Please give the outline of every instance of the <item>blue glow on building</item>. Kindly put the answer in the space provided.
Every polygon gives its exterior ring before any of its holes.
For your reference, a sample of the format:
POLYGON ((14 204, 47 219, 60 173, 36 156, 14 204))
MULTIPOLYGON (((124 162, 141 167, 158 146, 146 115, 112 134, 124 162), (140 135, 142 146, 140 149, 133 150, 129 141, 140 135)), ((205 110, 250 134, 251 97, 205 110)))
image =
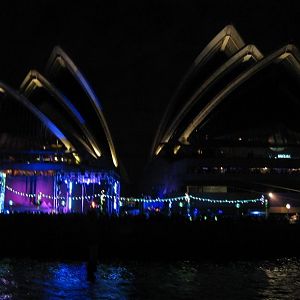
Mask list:
POLYGON ((64 101, 74 114, 80 122, 82 124, 86 123, 85 122, 85 121, 79 112, 66 96, 62 95, 64 100, 64 101))
POLYGON ((102 110, 102 108, 99 101, 94 92, 90 86, 87 81, 78 69, 76 71, 76 75, 78 78, 81 84, 90 97, 92 98, 95 105, 101 110, 102 110))
POLYGON ((61 140, 64 139, 66 139, 65 135, 49 120, 44 120, 45 125, 46 125, 57 138, 61 140))

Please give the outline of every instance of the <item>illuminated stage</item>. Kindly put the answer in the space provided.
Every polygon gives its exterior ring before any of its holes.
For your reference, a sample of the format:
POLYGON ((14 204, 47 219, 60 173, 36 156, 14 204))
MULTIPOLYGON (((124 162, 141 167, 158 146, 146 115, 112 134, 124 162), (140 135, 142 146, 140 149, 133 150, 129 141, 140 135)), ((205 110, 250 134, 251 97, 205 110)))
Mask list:
POLYGON ((98 211, 110 215, 119 213, 120 183, 116 174, 111 171, 93 172, 89 171, 81 172, 70 172, 36 171, 32 172, 24 171, 15 172, 9 171, 6 173, 1 173, 1 189, 2 210, 7 213, 14 212, 32 212, 55 213, 84 213, 91 208, 98 208, 98 211))

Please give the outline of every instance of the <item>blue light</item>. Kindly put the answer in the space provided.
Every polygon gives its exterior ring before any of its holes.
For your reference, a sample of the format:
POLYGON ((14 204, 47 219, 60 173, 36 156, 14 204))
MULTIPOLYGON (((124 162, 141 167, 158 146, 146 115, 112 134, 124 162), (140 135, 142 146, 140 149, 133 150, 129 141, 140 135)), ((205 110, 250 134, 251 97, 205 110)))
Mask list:
POLYGON ((68 198, 69 202, 68 200, 69 208, 68 206, 70 212, 72 208, 72 196, 71 198, 72 194, 72 181, 70 181, 69 184, 69 200, 68 198))
POLYGON ((17 97, 15 98, 19 100, 37 116, 50 130, 58 139, 62 140, 66 140, 66 138, 65 136, 51 120, 39 110, 29 101, 25 97, 21 97, 19 98, 17 97))
POLYGON ((259 215, 261 213, 258 211, 254 211, 250 213, 254 215, 259 215))
POLYGON ((66 140, 66 138, 64 134, 48 119, 44 118, 46 117, 41 117, 42 120, 52 133, 60 140, 66 140))
POLYGON ((85 121, 79 112, 66 96, 62 95, 64 99, 64 100, 67 105, 71 110, 80 122, 82 124, 86 123, 85 122, 85 121))
POLYGON ((265 212, 259 211, 251 211, 250 214, 253 215, 258 215, 256 216, 261 215, 265 214, 265 212))
POLYGON ((117 194, 117 182, 115 182, 114 185, 114 193, 117 194))
POLYGON ((85 90, 92 99, 95 105, 99 107, 100 110, 102 110, 102 108, 99 101, 91 87, 88 83, 87 81, 78 69, 76 71, 77 78, 78 78, 80 83, 84 88, 85 90))

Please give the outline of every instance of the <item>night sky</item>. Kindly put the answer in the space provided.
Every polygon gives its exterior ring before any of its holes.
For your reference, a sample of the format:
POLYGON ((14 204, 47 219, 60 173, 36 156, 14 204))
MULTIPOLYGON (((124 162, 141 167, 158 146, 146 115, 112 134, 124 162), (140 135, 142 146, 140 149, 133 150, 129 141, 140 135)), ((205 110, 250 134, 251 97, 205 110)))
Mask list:
POLYGON ((283 1, 169 1, 165 0, 144 2, 140 1, 131 2, 123 1, 55 1, 11 1, 1 2, 0 18, 1 30, 0 80, 16 88, 20 85, 28 71, 33 68, 42 72, 53 47, 58 44, 68 53, 90 82, 100 99, 120 157, 130 177, 134 181, 143 169, 148 158, 153 139, 164 110, 180 80, 194 59, 211 39, 227 24, 233 24, 237 29, 246 43, 254 43, 265 55, 290 42, 300 47, 300 5, 297 0, 283 1))

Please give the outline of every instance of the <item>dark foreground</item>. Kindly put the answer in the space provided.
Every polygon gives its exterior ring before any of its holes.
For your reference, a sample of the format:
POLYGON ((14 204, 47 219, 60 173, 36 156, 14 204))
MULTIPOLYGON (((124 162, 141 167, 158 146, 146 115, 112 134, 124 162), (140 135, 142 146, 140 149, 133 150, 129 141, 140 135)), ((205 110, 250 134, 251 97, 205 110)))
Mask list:
POLYGON ((91 248, 96 249, 100 260, 113 259, 150 260, 164 260, 181 259, 204 260, 211 259, 215 260, 232 259, 268 259, 280 257, 300 257, 300 225, 274 221, 256 220, 222 220, 217 222, 213 221, 190 221, 180 217, 168 218, 161 216, 154 216, 149 219, 142 217, 129 217, 119 218, 97 217, 93 215, 44 215, 14 214, 12 215, 0 215, 0 234, 1 240, 0 257, 19 257, 39 259, 64 259, 87 260, 91 248))
POLYGON ((98 265, 95 282, 91 283, 86 280, 86 270, 84 262, 44 262, 28 259, 0 259, 0 299, 18 299, 38 300, 70 299, 74 300, 97 299, 134 299, 138 300, 175 299, 185 300, 196 299, 222 300, 227 299, 233 300, 250 299, 286 300, 299 299, 300 291, 300 260, 295 258, 284 258, 272 260, 222 262, 214 263, 189 261, 153 262, 140 261, 104 262, 98 265))

